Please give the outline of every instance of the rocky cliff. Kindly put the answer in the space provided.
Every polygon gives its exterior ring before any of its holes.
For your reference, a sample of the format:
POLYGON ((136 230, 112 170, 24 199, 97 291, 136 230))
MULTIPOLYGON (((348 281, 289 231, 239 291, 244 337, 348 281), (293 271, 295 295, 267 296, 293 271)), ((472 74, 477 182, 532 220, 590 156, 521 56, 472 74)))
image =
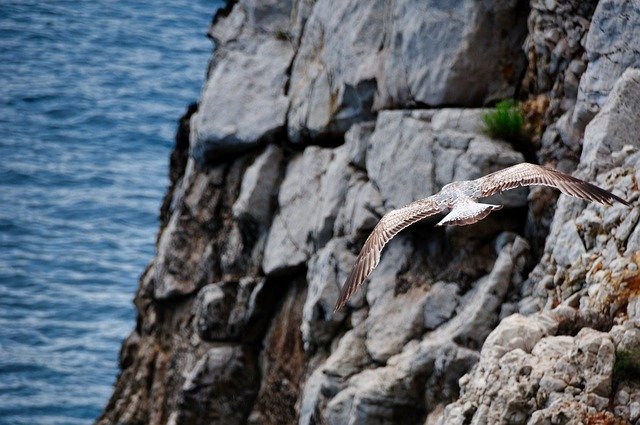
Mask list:
POLYGON ((406 0, 232 0, 214 17, 209 34, 216 44, 199 103, 182 118, 170 170, 171 184, 162 207, 156 257, 142 275, 135 301, 139 319, 120 351, 121 372, 112 397, 98 423, 205 424, 214 423, 299 424, 617 424, 640 424, 640 191, 640 63, 640 4, 618 0, 583 1, 457 0, 449 2, 406 0), (433 193, 451 181, 474 178, 530 158, 572 172, 628 199, 635 207, 594 205, 538 188, 507 193, 500 198, 506 207, 478 224, 461 228, 433 228, 436 217, 403 232, 386 248, 379 266, 344 310, 332 314, 332 305, 364 239, 385 211, 433 193), (486 136, 482 124, 483 108, 502 98, 522 99, 535 135, 532 146, 515 146, 486 136))

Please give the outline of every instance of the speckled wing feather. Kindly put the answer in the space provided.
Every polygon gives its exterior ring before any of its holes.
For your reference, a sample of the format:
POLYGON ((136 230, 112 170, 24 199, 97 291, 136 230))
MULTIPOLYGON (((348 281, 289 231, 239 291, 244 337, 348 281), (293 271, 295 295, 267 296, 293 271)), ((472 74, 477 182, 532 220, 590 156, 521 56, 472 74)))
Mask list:
POLYGON ((436 195, 410 204, 404 207, 391 211, 383 216, 366 241, 356 260, 355 264, 345 282, 342 288, 341 293, 335 305, 334 312, 345 305, 347 301, 378 264, 383 247, 397 234, 403 229, 420 220, 444 210, 448 206, 439 202, 436 195))
POLYGON ((521 186, 542 185, 559 189, 562 193, 583 199, 597 202, 608 205, 612 205, 614 200, 630 206, 627 201, 599 187, 564 173, 538 165, 527 163, 522 163, 490 174, 474 181, 478 192, 474 194, 481 198, 521 186))

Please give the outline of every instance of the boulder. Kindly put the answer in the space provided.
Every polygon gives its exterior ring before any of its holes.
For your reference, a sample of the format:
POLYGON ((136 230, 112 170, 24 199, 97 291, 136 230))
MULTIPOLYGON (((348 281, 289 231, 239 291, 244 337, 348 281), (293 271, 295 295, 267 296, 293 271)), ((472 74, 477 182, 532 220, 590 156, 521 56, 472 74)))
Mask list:
POLYGON ((352 124, 372 118, 375 111, 420 105, 441 106, 452 105, 481 106, 492 101, 513 96, 525 61, 521 48, 526 32, 526 1, 509 0, 487 3, 464 0, 448 2, 404 0, 391 3, 386 1, 350 2, 334 0, 317 0, 306 25, 292 69, 290 87, 291 106, 288 117, 290 139, 295 142, 344 134, 352 124))
POLYGON ((271 220, 276 200, 282 173, 283 151, 278 147, 270 144, 255 160, 251 166, 245 171, 239 196, 232 208, 233 215, 237 220, 268 226, 271 220))
POLYGON ((296 267, 308 260, 315 251, 325 245, 333 234, 334 223, 345 198, 351 171, 348 166, 347 151, 345 146, 335 149, 327 149, 311 146, 289 162, 278 196, 279 211, 275 215, 266 243, 263 264, 263 269, 266 274, 281 273, 296 267))
POLYGON ((629 2, 613 0, 598 1, 586 39, 585 48, 588 61, 588 65, 580 81, 576 106, 573 115, 572 121, 579 130, 584 129, 586 125, 599 111, 605 103, 616 82, 627 68, 640 67, 640 56, 635 46, 635 40, 640 39, 640 5, 636 2, 629 2))
POLYGON ((380 95, 375 104, 380 109, 410 105, 423 105, 438 106, 451 105, 480 106, 499 99, 512 97, 525 64, 525 58, 521 49, 526 33, 527 2, 516 0, 485 2, 458 0, 449 2, 412 0, 390 2, 384 25, 387 31, 382 48, 382 63, 377 79, 380 95))
POLYGON ((292 1, 259 3, 251 0, 241 0, 236 3, 228 16, 216 20, 208 33, 216 42, 215 54, 209 68, 206 81, 201 93, 198 110, 191 118, 190 153, 199 163, 217 162, 252 148, 263 142, 271 140, 284 130, 289 102, 285 94, 285 86, 288 80, 288 69, 294 54, 294 48, 290 41, 281 37, 279 32, 288 30, 292 13, 292 1))
MULTIPOLYGON (((381 195, 387 209, 400 207, 415 200, 426 197, 440 190, 442 186, 453 181, 479 178, 489 173, 524 161, 522 154, 514 150, 508 143, 491 139, 483 134, 481 118, 486 111, 481 109, 471 110, 444 109, 440 110, 386 111, 379 113, 374 132, 369 139, 366 160, 368 176, 381 195)), ((526 205, 526 188, 508 192, 492 200, 511 207, 526 205)))

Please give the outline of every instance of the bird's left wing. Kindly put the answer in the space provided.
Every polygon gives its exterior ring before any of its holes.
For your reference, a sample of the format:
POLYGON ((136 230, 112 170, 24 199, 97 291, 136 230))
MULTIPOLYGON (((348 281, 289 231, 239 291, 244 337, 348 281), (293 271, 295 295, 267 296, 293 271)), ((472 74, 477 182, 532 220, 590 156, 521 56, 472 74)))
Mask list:
POLYGON ((336 311, 344 306, 348 300, 378 264, 380 260, 380 255, 383 248, 395 235, 405 228, 422 219, 442 211, 448 206, 438 200, 437 195, 411 203, 404 207, 391 211, 384 215, 365 242, 363 247, 356 259, 355 264, 344 284, 334 309, 336 311))

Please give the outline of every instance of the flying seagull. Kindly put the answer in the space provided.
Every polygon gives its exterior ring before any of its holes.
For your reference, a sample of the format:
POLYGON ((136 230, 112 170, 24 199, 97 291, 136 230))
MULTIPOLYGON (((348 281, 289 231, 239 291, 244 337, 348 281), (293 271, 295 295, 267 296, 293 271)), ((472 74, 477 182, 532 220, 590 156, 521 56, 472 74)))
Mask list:
POLYGON ((383 216, 365 242, 363 247, 357 258, 354 266, 342 287, 341 293, 335 305, 334 312, 342 308, 357 289, 379 263, 382 249, 395 235, 405 228, 425 218, 436 214, 448 208, 452 210, 435 226, 454 225, 460 226, 474 223, 485 218, 494 210, 501 209, 502 205, 485 204, 476 202, 477 199, 522 186, 541 185, 557 188, 564 194, 612 206, 614 200, 629 206, 629 202, 607 191, 587 182, 552 169, 528 163, 522 163, 487 175, 476 180, 452 182, 444 186, 441 191, 427 198, 416 201, 401 208, 393 210, 383 216))

